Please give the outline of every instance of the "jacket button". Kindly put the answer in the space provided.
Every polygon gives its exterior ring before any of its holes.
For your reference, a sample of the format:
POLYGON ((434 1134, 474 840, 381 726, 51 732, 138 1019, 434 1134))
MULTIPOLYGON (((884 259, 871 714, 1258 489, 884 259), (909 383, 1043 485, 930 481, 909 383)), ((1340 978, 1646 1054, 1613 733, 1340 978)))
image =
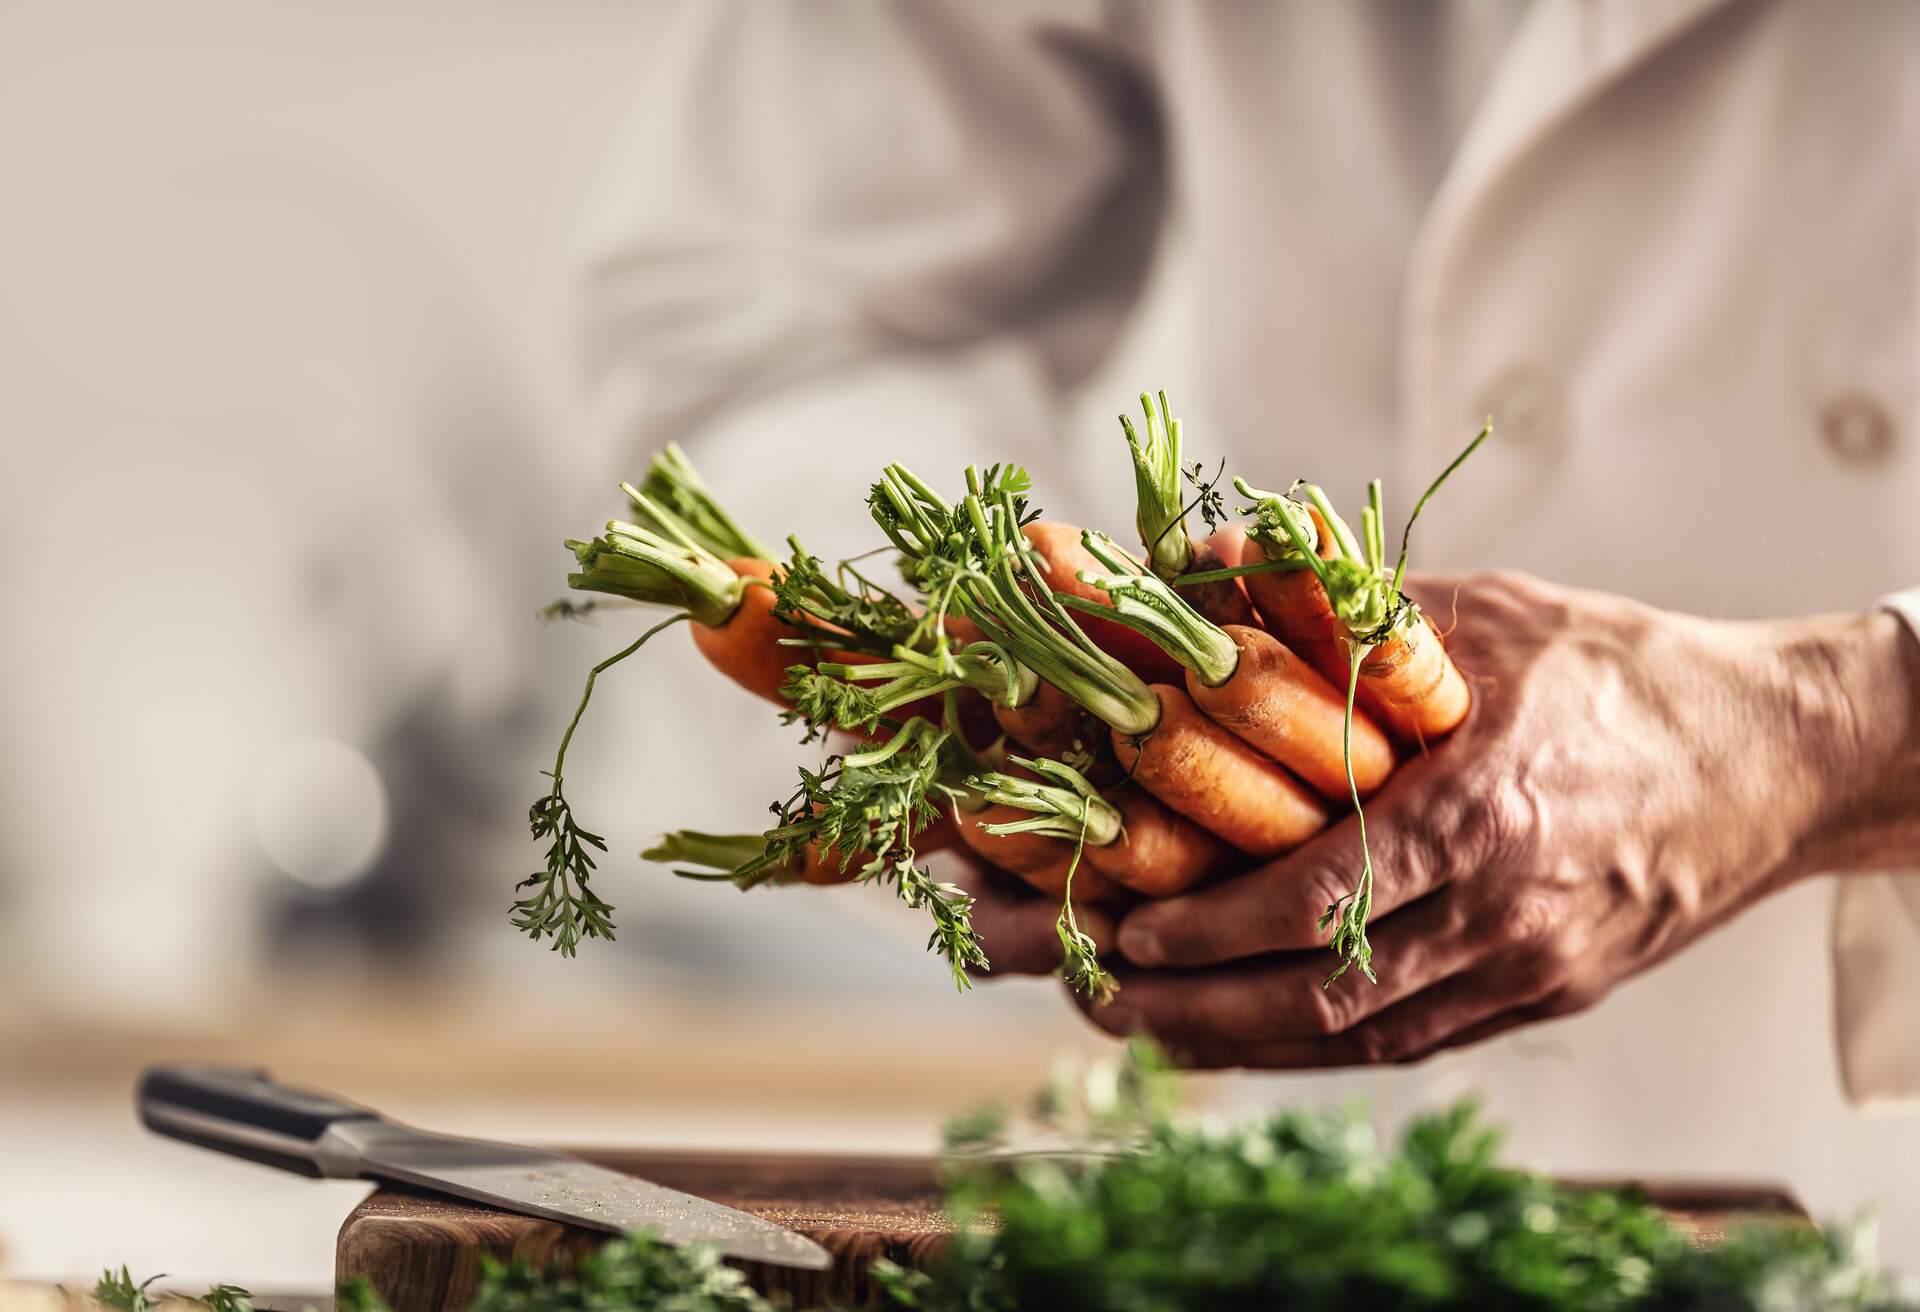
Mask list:
POLYGON ((1820 419, 1823 438, 1830 451, 1844 464, 1861 469, 1873 468, 1884 464, 1892 455, 1895 443, 1895 424, 1887 410, 1874 398, 1860 393, 1849 393, 1834 398, 1823 408, 1820 419))
POLYGON ((1566 403, 1561 387, 1547 371, 1531 362, 1517 362, 1501 370, 1478 392, 1473 419, 1475 426, 1486 416, 1492 416, 1496 442, 1543 449, 1559 444, 1566 426, 1566 403))

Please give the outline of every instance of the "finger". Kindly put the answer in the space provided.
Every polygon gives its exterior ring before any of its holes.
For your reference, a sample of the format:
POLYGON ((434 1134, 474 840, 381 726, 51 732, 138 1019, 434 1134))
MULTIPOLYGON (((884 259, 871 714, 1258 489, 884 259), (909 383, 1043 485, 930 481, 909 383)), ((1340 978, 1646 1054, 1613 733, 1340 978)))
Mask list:
POLYGON ((1516 1028, 1572 1015, 1590 1008, 1598 999, 1598 995, 1576 987, 1559 989, 1537 1003, 1504 1012, 1454 1033, 1427 1050, 1401 1060, 1407 1064, 1420 1062, 1443 1051, 1479 1043, 1516 1028))
MULTIPOLYGON (((1065 895, 1069 871, 1074 864, 1075 843, 1037 833, 995 834, 987 832, 985 825, 1008 823, 1031 818, 1031 813, 1008 805, 992 804, 977 812, 961 814, 959 826, 962 841, 977 855, 998 868, 1013 873, 1040 892, 1057 899, 1065 895)), ((1072 875, 1075 904, 1117 901, 1122 889, 1083 858, 1072 875)))
POLYGON ((1464 933, 1459 899, 1444 889, 1377 926, 1372 936, 1380 967, 1378 984, 1367 981, 1356 969, 1327 984, 1335 959, 1328 952, 1290 953, 1193 972, 1118 969, 1121 991, 1115 1003, 1092 1017, 1096 1025, 1120 1036, 1140 1032, 1183 1046, 1255 1045, 1294 1040, 1316 1040, 1345 1034, 1398 1004, 1480 964, 1487 949, 1464 933))
MULTIPOLYGON (((1279 951, 1311 948, 1326 939, 1318 921, 1327 907, 1354 890, 1364 859, 1358 822, 1351 815, 1294 852, 1247 873, 1195 892, 1143 905, 1123 921, 1118 946, 1123 955, 1140 965, 1202 966, 1279 951)), ((1430 892, 1452 878, 1468 854, 1433 842, 1439 791, 1452 791, 1451 755, 1444 746, 1433 757, 1413 759, 1397 771, 1389 787, 1368 805, 1366 815, 1374 874, 1373 913, 1381 916, 1430 892)))
MULTIPOLYGON (((1020 881, 985 864, 969 852, 955 851, 946 858, 954 865, 950 878, 975 898, 971 921, 990 962, 991 975, 1044 975, 1055 971, 1064 955, 1054 926, 1060 910, 1058 902, 1038 895, 1020 881)), ((1113 926, 1110 916, 1096 907, 1075 907, 1079 925, 1099 943, 1112 942, 1113 926)))
POLYGON ((1186 1045, 1183 1055, 1195 1068, 1210 1069, 1241 1066, 1268 1069, 1332 1068, 1402 1063, 1418 1060, 1448 1045, 1450 1039, 1482 1038, 1535 1018, 1529 1010, 1554 990, 1520 967, 1491 967, 1447 978, 1339 1034, 1320 1039, 1295 1039, 1263 1044, 1199 1043, 1186 1045))

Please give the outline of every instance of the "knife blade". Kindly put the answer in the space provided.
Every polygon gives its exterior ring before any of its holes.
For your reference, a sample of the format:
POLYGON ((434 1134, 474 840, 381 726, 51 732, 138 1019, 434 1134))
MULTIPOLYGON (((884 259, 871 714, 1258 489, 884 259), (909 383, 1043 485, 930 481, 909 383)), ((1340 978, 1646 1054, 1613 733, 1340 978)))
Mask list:
POLYGON ((613 1233, 644 1229, 670 1244, 708 1243, 728 1256, 799 1269, 822 1270, 831 1266, 831 1255, 812 1240, 750 1214, 548 1150, 433 1133, 394 1122, 371 1110, 329 1095, 280 1085, 264 1070, 195 1064, 150 1067, 141 1077, 136 1100, 142 1124, 161 1135, 314 1178, 368 1178, 422 1188, 528 1215, 613 1233))

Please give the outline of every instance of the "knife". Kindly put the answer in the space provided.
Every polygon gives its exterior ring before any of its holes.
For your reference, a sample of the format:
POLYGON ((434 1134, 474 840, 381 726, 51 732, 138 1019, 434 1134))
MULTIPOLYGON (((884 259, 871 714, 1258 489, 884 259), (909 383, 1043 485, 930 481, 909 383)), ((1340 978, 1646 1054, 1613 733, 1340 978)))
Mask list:
POLYGON ((390 1121, 373 1111, 330 1095, 278 1085, 265 1070, 181 1063, 150 1068, 142 1075, 136 1098, 142 1124, 161 1135, 309 1177, 389 1181, 488 1204, 518 1213, 613 1233, 644 1229, 669 1244, 708 1243, 728 1256, 793 1268, 824 1270, 832 1264, 828 1252, 808 1238, 750 1214, 551 1151, 503 1143, 435 1134, 390 1121))

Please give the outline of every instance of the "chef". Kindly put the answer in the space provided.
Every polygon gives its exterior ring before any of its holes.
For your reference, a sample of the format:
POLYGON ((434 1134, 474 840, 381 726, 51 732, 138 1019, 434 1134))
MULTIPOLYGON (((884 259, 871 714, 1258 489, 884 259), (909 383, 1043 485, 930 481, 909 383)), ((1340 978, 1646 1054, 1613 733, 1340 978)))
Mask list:
MULTIPOLYGON (((1920 4, 1741 0, 1358 0, 1341 4, 694 4, 656 55, 631 156, 598 227, 584 294, 585 350, 598 413, 620 468, 670 436, 693 443, 719 484, 759 488, 761 518, 778 523, 797 486, 861 486, 881 460, 920 450, 934 468, 1011 456, 1033 466, 1049 512, 1110 525, 1128 523, 1116 436, 1087 421, 1145 385, 1171 388, 1194 450, 1270 485, 1306 475, 1351 499, 1377 473, 1402 490, 1423 486, 1490 414, 1496 435, 1421 520, 1414 589, 1477 689, 1469 725, 1428 758, 1411 761, 1372 807, 1377 984, 1320 985, 1329 963, 1314 920, 1359 867, 1351 822, 1274 863, 1195 894, 1092 923, 1124 985, 1096 1025, 1152 1032, 1197 1064, 1283 1068, 1406 1061, 1591 1008, 1548 1041, 1477 1048, 1467 1078, 1498 1087, 1518 1133, 1618 1161, 1601 1120, 1666 1121, 1680 1156, 1726 1129, 1751 1150, 1787 1117, 1825 1147, 1780 1162, 1812 1192, 1876 1169, 1839 1100, 1883 1104, 1920 1095, 1920 874, 1920 763, 1920 548, 1920 4), (906 412, 914 424, 868 434, 872 415, 906 412)), ((1053 910, 981 871, 979 919, 1000 972, 1050 968, 1053 910)))

